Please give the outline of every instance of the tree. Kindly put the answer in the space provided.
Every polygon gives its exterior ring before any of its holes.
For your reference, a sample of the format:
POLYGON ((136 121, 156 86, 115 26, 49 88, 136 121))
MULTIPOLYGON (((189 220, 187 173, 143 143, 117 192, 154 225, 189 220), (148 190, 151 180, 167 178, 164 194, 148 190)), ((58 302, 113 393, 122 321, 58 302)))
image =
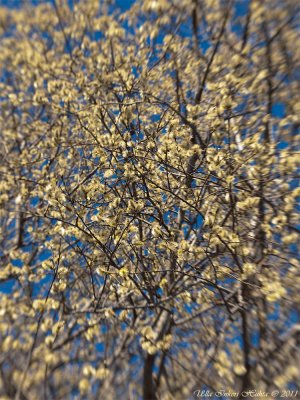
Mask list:
POLYGON ((132 2, 131 7, 121 12, 112 3, 96 0, 54 1, 1 9, 1 118, 1 185, 0 359, 1 399, 132 399, 157 400, 201 398, 201 390, 234 392, 247 399, 247 391, 297 390, 299 354, 294 351, 299 340, 299 263, 297 259, 297 239, 298 233, 296 200, 300 193, 297 183, 297 132, 299 128, 299 25, 297 0, 148 0, 132 2))

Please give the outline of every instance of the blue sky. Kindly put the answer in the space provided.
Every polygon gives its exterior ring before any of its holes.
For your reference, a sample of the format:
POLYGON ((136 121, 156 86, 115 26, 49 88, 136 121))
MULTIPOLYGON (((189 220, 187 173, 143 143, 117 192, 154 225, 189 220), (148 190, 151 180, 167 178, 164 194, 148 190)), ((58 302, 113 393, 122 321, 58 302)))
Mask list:
MULTIPOLYGON (((28 1, 26 0, 0 0, 0 5, 10 7, 10 8, 17 7, 20 5, 21 5, 28 1)), ((123 10, 127 9, 134 1, 135 0, 116 0, 115 3, 117 7, 122 9, 123 10)), ((52 2, 52 0, 31 0, 31 3, 34 4, 41 4, 47 2, 52 2)), ((72 0, 69 1, 72 2, 72 0)))

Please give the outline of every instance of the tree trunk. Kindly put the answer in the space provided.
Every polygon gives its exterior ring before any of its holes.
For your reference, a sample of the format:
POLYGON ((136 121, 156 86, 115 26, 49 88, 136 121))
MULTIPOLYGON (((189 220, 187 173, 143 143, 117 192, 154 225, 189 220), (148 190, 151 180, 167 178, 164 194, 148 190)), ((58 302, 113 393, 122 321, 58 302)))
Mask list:
POLYGON ((148 354, 146 357, 144 365, 143 389, 143 400, 157 400, 155 387, 153 379, 153 371, 155 356, 153 355, 148 354))

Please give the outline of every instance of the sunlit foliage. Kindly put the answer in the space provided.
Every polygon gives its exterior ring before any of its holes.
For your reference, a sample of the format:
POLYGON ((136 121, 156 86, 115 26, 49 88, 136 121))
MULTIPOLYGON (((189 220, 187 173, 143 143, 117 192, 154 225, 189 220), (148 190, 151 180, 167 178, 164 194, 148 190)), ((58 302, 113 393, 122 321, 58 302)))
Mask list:
POLYGON ((297 184, 297 133, 300 121, 299 80, 300 41, 297 1, 261 0, 136 0, 127 11, 118 11, 116 5, 99 0, 57 1, 0 9, 0 107, 0 208, 1 241, 0 246, 0 399, 108 399, 180 400, 190 398, 195 390, 271 390, 297 387, 299 356, 295 352, 300 330, 297 324, 300 282, 297 255, 298 232, 296 201, 300 194, 297 184))

